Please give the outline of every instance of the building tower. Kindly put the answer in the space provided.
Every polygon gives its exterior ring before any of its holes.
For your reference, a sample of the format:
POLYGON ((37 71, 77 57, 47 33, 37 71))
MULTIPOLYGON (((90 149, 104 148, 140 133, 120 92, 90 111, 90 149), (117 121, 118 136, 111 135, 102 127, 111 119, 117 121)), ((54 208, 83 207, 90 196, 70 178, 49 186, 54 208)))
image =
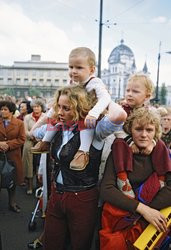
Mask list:
POLYGON ((108 59, 108 69, 104 69, 102 72, 102 76, 101 77, 103 81, 106 85, 110 93, 113 100, 117 100, 124 97, 125 89, 127 82, 128 79, 130 75, 136 72, 136 65, 134 55, 132 51, 129 47, 124 44, 124 40, 122 39, 119 46, 115 47, 112 51, 108 59))

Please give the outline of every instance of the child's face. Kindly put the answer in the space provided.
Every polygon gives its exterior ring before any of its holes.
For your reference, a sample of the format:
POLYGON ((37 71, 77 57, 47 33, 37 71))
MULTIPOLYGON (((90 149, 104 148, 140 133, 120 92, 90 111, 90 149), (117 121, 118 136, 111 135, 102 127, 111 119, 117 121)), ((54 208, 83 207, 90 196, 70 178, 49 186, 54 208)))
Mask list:
POLYGON ((73 56, 69 58, 69 73, 70 79, 74 82, 81 84, 81 83, 85 83, 90 76, 95 72, 95 67, 88 64, 88 60, 87 57, 79 56, 73 56))
POLYGON ((147 94, 147 90, 143 83, 138 81, 132 80, 134 81, 129 81, 126 88, 125 98, 128 105, 133 108, 137 107, 141 107, 144 103, 146 101, 150 98, 149 97, 147 94))

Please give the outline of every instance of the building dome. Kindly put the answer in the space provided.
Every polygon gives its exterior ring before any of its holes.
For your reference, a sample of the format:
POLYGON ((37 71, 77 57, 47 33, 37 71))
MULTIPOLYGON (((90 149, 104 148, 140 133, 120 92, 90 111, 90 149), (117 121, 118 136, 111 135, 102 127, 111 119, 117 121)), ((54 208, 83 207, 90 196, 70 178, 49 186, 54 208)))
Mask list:
POLYGON ((124 42, 123 38, 121 41, 121 44, 113 49, 108 59, 108 63, 110 64, 122 62, 121 57, 123 56, 125 57, 126 55, 127 59, 133 59, 134 61, 134 55, 131 49, 127 46, 123 44, 124 42))

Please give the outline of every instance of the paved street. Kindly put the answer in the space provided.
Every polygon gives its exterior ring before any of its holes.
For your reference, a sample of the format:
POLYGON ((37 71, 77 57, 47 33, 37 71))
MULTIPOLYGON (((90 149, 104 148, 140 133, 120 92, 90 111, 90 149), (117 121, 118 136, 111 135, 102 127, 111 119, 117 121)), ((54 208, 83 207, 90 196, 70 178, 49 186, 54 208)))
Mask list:
POLYGON ((2 250, 27 250, 27 243, 31 241, 37 237, 40 233, 42 231, 43 225, 43 220, 40 215, 40 217, 36 218, 37 225, 35 231, 29 232, 28 227, 32 212, 36 206, 37 200, 33 195, 30 196, 26 195, 26 190, 22 187, 18 187, 17 190, 17 204, 21 207, 21 211, 19 214, 12 212, 8 210, 8 195, 6 190, 2 189, 0 193, 0 230, 2 241, 2 250))

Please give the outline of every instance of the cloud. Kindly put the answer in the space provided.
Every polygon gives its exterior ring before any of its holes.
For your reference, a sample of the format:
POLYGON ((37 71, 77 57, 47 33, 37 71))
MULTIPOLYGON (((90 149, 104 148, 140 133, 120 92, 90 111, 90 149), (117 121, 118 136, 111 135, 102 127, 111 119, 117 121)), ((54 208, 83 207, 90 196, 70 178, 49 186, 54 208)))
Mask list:
POLYGON ((151 21, 154 23, 166 23, 168 21, 166 17, 164 16, 160 16, 153 18, 151 21))
POLYGON ((0 64, 12 64, 14 60, 29 60, 31 54, 41 54, 44 60, 52 60, 60 62, 67 62, 69 51, 75 46, 63 30, 61 30, 52 23, 45 20, 33 21, 29 17, 25 15, 22 9, 19 5, 15 4, 7 4, 3 2, 0 2, 0 57, 1 59, 0 64))
POLYGON ((81 32, 84 33, 84 30, 81 24, 79 23, 75 23, 72 28, 72 31, 77 33, 81 32))

